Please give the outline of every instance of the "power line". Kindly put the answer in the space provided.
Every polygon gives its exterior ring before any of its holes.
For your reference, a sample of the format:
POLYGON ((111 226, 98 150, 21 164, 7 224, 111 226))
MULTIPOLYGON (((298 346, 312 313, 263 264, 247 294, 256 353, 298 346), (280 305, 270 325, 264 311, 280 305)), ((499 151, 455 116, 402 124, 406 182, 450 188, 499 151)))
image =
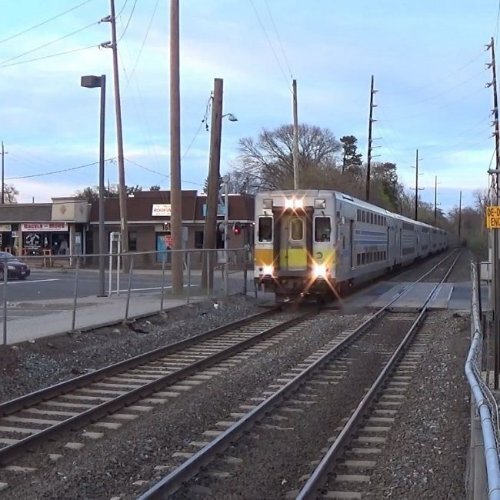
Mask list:
POLYGON ((290 78, 293 79, 293 74, 289 64, 288 61, 282 42, 275 24, 274 19, 267 0, 265 0, 265 4, 274 30, 276 34, 283 58, 290 74, 290 78))
POLYGON ((127 78, 131 79, 135 73, 138 63, 142 55, 143 50, 145 46, 146 41, 149 35, 150 31, 154 18, 156 14, 159 3, 159 0, 156 0, 156 4, 155 5, 149 22, 147 27, 146 32, 144 37, 136 59, 129 77, 127 78))
POLYGON ((208 100, 206 107, 205 113, 203 118, 200 122, 199 126, 195 134, 184 153, 182 155, 181 159, 184 159, 185 157, 188 153, 194 142, 198 136, 200 132, 203 125, 204 123, 207 132, 209 130, 208 123, 208 116, 209 114, 212 101, 212 95, 211 95, 208 100))
MULTIPOLYGON (((87 164, 78 166, 54 171, 37 174, 33 174, 24 176, 10 177, 5 180, 16 180, 29 178, 40 177, 61 173, 72 171, 89 167, 94 166, 99 164, 99 162, 95 162, 87 164)), ((109 158, 104 161, 111 161, 115 158, 109 158)))
POLYGON ((19 65, 51 58, 69 54, 85 50, 92 48, 100 48, 100 45, 92 45, 90 46, 84 47, 61 52, 35 58, 8 64, 0 64, 0 68, 5 68, 19 65))
POLYGON ((258 21, 270 47, 273 54, 278 64, 280 70, 287 84, 288 89, 292 92, 292 90, 289 85, 289 80, 283 68, 269 37, 263 23, 253 2, 253 0, 249 0, 250 3, 253 9, 258 21))
POLYGON ((7 63, 14 60, 19 58, 37 51, 48 46, 58 42, 69 37, 81 32, 95 25, 99 24, 99 22, 93 22, 93 23, 72 32, 68 34, 48 42, 23 53, 5 60, 0 62, 0 67, 3 67, 7 63))
MULTIPOLYGON (((170 175, 163 172, 159 172, 152 169, 144 166, 138 163, 127 158, 125 158, 126 161, 146 171, 148 171, 162 177, 169 178, 170 178, 170 175)), ((198 186, 203 186, 203 184, 184 180, 181 182, 188 184, 190 184, 198 186)))
MULTIPOLYGON (((126 32, 128 28, 133 15, 137 4, 137 0, 135 0, 133 6, 126 24, 124 29, 118 41, 118 42, 121 41, 126 32)), ((122 10, 123 10, 128 0, 127 0, 124 5, 122 10)))
POLYGON ((65 11, 42 22, 32 26, 22 31, 8 37, 0 40, 0 44, 4 43, 20 36, 28 32, 44 25, 68 13, 81 7, 86 4, 94 0, 87 0, 65 11))

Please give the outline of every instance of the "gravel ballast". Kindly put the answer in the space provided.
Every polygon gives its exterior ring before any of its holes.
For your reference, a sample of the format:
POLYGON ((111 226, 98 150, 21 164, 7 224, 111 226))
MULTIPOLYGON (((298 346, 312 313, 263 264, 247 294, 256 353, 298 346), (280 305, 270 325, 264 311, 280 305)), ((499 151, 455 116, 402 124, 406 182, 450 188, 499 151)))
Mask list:
MULTIPOLYGON (((156 466, 175 465, 172 454, 186 449, 186 445, 251 397, 258 395, 278 378, 343 330, 359 323, 364 314, 335 311, 293 338, 293 342, 279 343, 189 391, 133 421, 95 441, 86 441, 82 450, 63 453, 65 458, 54 465, 47 459, 36 474, 18 474, 12 486, 0 492, 0 498, 82 498, 108 499, 116 496, 122 500, 134 498, 155 478, 161 477, 163 471, 156 466)), ((449 310, 431 313, 425 326, 434 332, 434 339, 418 370, 417 381, 406 394, 408 403, 399 412, 387 445, 377 462, 370 485, 370 498, 465 498, 464 476, 470 418, 469 391, 463 372, 469 337, 469 317, 449 310)), ((0 349, 1 377, 0 400, 4 401, 60 381, 182 339, 263 310, 253 299, 237 296, 214 307, 214 302, 197 303, 170 311, 165 315, 141 320, 129 326, 122 325, 73 335, 64 335, 0 349)), ((469 266, 466 257, 450 281, 469 281, 469 266)), ((47 445, 46 453, 59 452, 57 445, 47 445)), ((250 493, 230 498, 257 498, 250 493)), ((283 498, 292 485, 283 484, 283 498)), ((261 474, 273 474, 272 470, 261 469, 261 474)), ((73 441, 82 440, 76 432, 73 441)), ((305 433, 312 431, 304 424, 305 433)))

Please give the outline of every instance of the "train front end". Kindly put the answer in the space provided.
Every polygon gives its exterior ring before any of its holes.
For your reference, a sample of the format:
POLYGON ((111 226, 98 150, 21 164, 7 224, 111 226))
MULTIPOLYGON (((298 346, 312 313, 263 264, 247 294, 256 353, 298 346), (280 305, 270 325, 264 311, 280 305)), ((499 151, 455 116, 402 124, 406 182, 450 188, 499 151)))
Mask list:
POLYGON ((284 191, 259 193, 256 197, 256 203, 254 275, 255 283, 266 291, 274 292, 278 300, 291 300, 308 295, 322 296, 331 294, 335 286, 335 197, 333 192, 305 190, 306 191, 284 191))

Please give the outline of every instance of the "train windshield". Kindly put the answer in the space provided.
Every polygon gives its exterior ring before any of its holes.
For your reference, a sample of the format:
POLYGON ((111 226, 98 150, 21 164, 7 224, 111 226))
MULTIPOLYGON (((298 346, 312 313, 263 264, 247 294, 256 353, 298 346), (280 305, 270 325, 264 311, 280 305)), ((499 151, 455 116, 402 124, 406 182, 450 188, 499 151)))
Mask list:
POLYGON ((259 219, 258 234, 258 238, 259 242, 272 242, 273 230, 273 217, 260 217, 259 219))
POLYGON ((331 221, 330 217, 315 217, 315 242, 331 242, 331 221))

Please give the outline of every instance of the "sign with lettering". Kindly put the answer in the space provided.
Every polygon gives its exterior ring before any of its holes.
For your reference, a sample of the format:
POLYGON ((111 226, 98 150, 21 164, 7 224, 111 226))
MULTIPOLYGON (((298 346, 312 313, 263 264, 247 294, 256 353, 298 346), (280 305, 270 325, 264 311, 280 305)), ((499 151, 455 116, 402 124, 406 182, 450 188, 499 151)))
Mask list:
POLYGON ((171 216, 171 204, 153 204, 152 207, 152 216, 171 216))
POLYGON ((486 225, 488 229, 499 229, 500 227, 500 206, 490 206, 486 208, 486 225))
POLYGON ((13 229, 11 229, 11 224, 0 224, 0 232, 9 232, 13 229))
POLYGON ((21 224, 21 231, 50 231, 48 232, 55 231, 68 231, 68 227, 67 223, 61 222, 44 222, 42 223, 25 223, 21 224))

